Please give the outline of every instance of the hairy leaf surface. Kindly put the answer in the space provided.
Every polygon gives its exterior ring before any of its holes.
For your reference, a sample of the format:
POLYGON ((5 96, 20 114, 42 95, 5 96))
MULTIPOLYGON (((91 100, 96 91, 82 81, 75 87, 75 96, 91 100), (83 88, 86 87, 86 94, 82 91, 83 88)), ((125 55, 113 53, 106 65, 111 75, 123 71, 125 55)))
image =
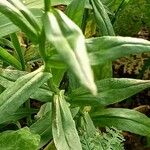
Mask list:
POLYGON ((51 74, 47 73, 41 71, 41 68, 37 70, 24 76, 20 78, 13 84, 6 89, 0 96, 0 123, 6 122, 5 121, 5 119, 10 115, 16 111, 24 102, 28 100, 28 99, 38 88, 40 86, 45 82, 51 77, 51 74))
POLYGON ((64 98, 63 91, 61 91, 59 95, 55 95, 54 97, 52 109, 52 116, 53 120, 52 125, 52 129, 53 137, 55 145, 58 150, 82 150, 80 141, 75 125, 75 123, 73 119, 67 103, 66 102, 64 98))
POLYGON ((149 118, 145 115, 141 113, 134 110, 125 109, 121 108, 110 108, 108 109, 102 109, 97 112, 93 114, 92 113, 92 118, 94 122, 98 125, 102 127, 109 126, 107 127, 112 127, 112 126, 117 128, 121 130, 128 131, 133 133, 138 134, 145 136, 150 136, 150 118, 149 118))
POLYGON ((92 96, 88 91, 83 89, 84 88, 79 88, 75 90, 69 95, 70 103, 74 103, 82 105, 101 105, 105 106, 119 102, 145 89, 150 87, 150 81, 148 80, 141 80, 122 78, 107 78, 109 79, 104 79, 96 82, 97 88, 98 88, 98 92, 97 96, 92 96))
POLYGON ((45 34, 49 42, 56 48, 57 52, 61 55, 62 59, 66 62, 69 67, 69 68, 75 75, 79 80, 81 84, 82 84, 86 87, 94 94, 96 94, 96 87, 94 81, 92 71, 89 62, 88 56, 86 51, 85 40, 83 35, 82 32, 79 27, 70 20, 65 14, 58 10, 51 10, 51 12, 49 12, 45 13, 43 21, 44 21, 45 34))

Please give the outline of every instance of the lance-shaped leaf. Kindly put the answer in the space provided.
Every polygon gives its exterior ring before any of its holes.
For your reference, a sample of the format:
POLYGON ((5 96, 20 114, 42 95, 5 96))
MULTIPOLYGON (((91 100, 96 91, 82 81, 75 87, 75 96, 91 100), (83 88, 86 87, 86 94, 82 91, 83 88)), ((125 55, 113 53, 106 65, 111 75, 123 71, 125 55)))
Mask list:
MULTIPOLYGON (((15 70, 3 69, 2 70, 0 73, 0 85, 5 88, 7 88, 13 85, 14 84, 14 80, 15 81, 20 77, 21 77, 26 74, 28 73, 24 71, 15 70)), ((39 88, 30 96, 31 99, 38 100, 42 102, 47 102, 52 101, 52 97, 53 93, 49 90, 47 86, 43 86, 39 88)))
POLYGON ((145 136, 150 136, 150 118, 149 118, 145 115, 141 113, 134 110, 125 109, 117 108, 111 108, 107 109, 102 109, 97 112, 92 114, 92 118, 94 122, 98 125, 102 127, 109 126, 107 127, 112 127, 112 126, 117 128, 121 130, 128 131, 133 133, 138 134, 145 136))
POLYGON ((36 115, 39 117, 35 123, 30 126, 31 133, 32 132, 40 135, 41 137, 39 148, 41 148, 46 144, 52 139, 52 113, 51 103, 47 103, 43 105, 42 105, 38 114, 36 115), (40 117, 39 115, 40 112, 40 117))
POLYGON ((51 74, 47 73, 41 71, 41 68, 33 72, 21 77, 13 84, 6 89, 0 96, 0 123, 4 123, 7 117, 16 111, 24 102, 28 100, 28 99, 38 88, 39 87, 51 77, 51 74))
POLYGON ((74 120, 73 119, 67 103, 66 102, 64 98, 63 91, 61 91, 59 95, 55 95, 54 98, 52 109, 52 120, 53 118, 52 125, 52 129, 53 137, 55 145, 58 150, 82 150, 82 149, 79 137, 76 129, 74 120))
POLYGON ((37 134, 35 134, 31 133, 29 129, 27 128, 24 128, 20 129, 16 131, 7 131, 0 133, 0 146, 1 150, 13 150, 11 149, 18 150, 16 149, 25 150, 37 150, 40 140, 40 136, 37 134))
POLYGON ((22 13, 15 7, 12 4, 5 0, 6 1, 1 0, 0 3, 0 12, 7 16, 10 20, 24 32, 25 32, 30 39, 35 42, 37 42, 37 32, 26 19, 22 13))
POLYGON ((24 58, 23 51, 19 42, 19 40, 16 34, 14 33, 10 35, 12 43, 13 43, 14 48, 16 51, 18 55, 22 68, 22 70, 25 70, 25 62, 24 58))
POLYGON ((20 77, 27 74, 29 72, 17 70, 12 69, 14 70, 8 69, 6 69, 0 68, 0 76, 1 76, 7 79, 7 80, 14 81, 15 81, 20 77))
POLYGON ((116 37, 109 36, 105 36, 103 37, 87 39, 86 42, 87 48, 89 52, 89 54, 90 60, 92 65, 105 64, 106 61, 108 60, 113 61, 119 58, 130 55, 131 54, 136 54, 146 52, 150 52, 150 42, 146 40, 137 38, 125 37, 116 36, 116 37))
MULTIPOLYGON (((15 24, 12 23, 14 22, 9 21, 11 20, 7 18, 4 14, 0 13, 0 21, 1 19, 0 24, 0 38, 10 34, 16 32, 20 30, 15 24)), ((41 18, 42 14, 42 10, 41 9, 37 9, 33 8, 29 10, 34 14, 34 15, 37 19, 41 18)))
POLYGON ((11 123, 14 122, 12 123, 16 122, 21 119, 33 114, 36 114, 38 111, 35 109, 30 109, 30 110, 26 108, 19 108, 17 111, 11 114, 7 117, 5 121, 6 123, 5 122, 6 125, 11 123))
POLYGON ((71 19, 80 27, 81 27, 82 23, 83 16, 86 2, 86 0, 81 0, 83 1, 77 0, 73 0, 68 6, 66 10, 66 12, 67 16, 71 19))
MULTIPOLYGON (((110 20, 106 10, 102 2, 100 1, 102 0, 91 0, 91 2, 93 9, 95 17, 96 22, 100 30, 101 36, 114 36, 115 34, 113 28, 113 27, 110 20)), ((97 80, 107 78, 111 78, 112 76, 112 62, 110 61, 106 61, 105 64, 96 66, 93 67, 93 69, 95 77, 97 80)))
POLYGON ((106 106, 115 103, 119 102, 145 89, 150 87, 150 80, 141 80, 122 78, 119 79, 115 78, 107 78, 109 79, 104 79, 96 82, 97 88, 98 88, 98 92, 97 96, 93 96, 87 91, 82 88, 79 88, 75 90, 69 95, 70 103, 73 103, 83 105, 99 105, 106 106))
MULTIPOLYGON (((84 12, 85 8, 86 0, 81 0, 83 1, 77 0, 73 0, 67 7, 65 12, 67 13, 65 14, 81 28, 83 24, 82 23, 84 12)), ((71 88, 79 87, 80 85, 80 83, 79 83, 77 78, 70 72, 68 72, 69 82, 69 88, 71 91, 71 88)))
POLYGON ((58 10, 51 10, 51 12, 48 12, 44 14, 43 22, 44 22, 45 33, 47 38, 52 45, 56 48, 57 52, 61 55, 62 59, 66 62, 71 70, 76 76, 82 84, 86 87, 94 94, 96 94, 96 88, 93 77, 92 71, 90 66, 85 44, 84 37, 79 27, 75 24, 62 12, 58 10))
POLYGON ((1 47, 0 48, 0 58, 1 60, 6 62, 10 65, 11 65, 20 70, 21 70, 22 66, 21 68, 21 63, 14 57, 10 54, 4 49, 1 47))
POLYGON ((9 2, 15 6, 23 15, 29 22, 38 33, 40 31, 40 27, 38 21, 37 20, 30 10, 19 0, 9 0, 9 2))
POLYGON ((115 34, 110 20, 106 10, 105 9, 101 1, 102 0, 91 0, 91 2, 94 12, 95 17, 97 24, 100 29, 100 31, 102 34, 103 35, 107 35, 114 36, 115 34))
POLYGON ((131 0, 122 0, 121 2, 119 1, 114 2, 117 3, 113 6, 115 9, 116 5, 117 7, 115 11, 115 13, 113 17, 111 22, 112 22, 113 25, 114 23, 116 20, 116 19, 120 13, 122 11, 123 11, 126 6, 130 1, 131 0))

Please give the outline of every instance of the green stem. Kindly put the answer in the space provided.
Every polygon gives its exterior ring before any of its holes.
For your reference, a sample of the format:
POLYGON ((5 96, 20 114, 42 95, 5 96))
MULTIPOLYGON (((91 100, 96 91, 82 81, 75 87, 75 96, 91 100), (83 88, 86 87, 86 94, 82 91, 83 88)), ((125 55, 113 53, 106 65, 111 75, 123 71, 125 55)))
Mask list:
MULTIPOLYGON (((39 39, 39 50, 40 54, 43 59, 45 64, 45 68, 44 71, 46 72, 50 72, 51 74, 51 68, 49 64, 48 66, 49 62, 47 62, 46 47, 45 48, 46 39, 44 29, 42 29, 41 35, 39 39)), ((55 92, 53 93, 58 93, 59 91, 58 87, 54 84, 53 79, 54 78, 50 78, 47 82, 48 85, 51 91, 55 92)))
POLYGON ((41 32, 41 34, 39 38, 39 52, 43 60, 46 61, 46 54, 45 45, 46 39, 44 29, 44 27, 41 32))
POLYGON ((51 0, 44 0, 45 8, 45 12, 49 11, 51 7, 51 0))
MULTIPOLYGON (((56 94, 60 93, 59 92, 59 88, 54 84, 53 79, 54 78, 50 78, 47 82, 48 86, 49 86, 50 90, 56 94)), ((48 72, 52 73, 51 72, 51 69, 49 65, 48 66, 46 62, 45 66, 45 70, 43 71, 48 72)))

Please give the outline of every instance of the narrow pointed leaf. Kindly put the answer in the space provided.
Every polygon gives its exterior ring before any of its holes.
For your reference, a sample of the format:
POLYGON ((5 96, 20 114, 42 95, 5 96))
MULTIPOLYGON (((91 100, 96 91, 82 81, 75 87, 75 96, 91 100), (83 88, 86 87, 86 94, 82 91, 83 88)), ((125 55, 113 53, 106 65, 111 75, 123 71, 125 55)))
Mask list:
MULTIPOLYGON (((102 2, 100 1, 102 0, 91 0, 91 4, 93 8, 94 13, 96 22, 100 30, 101 36, 114 36, 115 34, 113 28, 113 27, 110 20, 106 10, 102 2)), ((113 73, 112 72, 112 62, 110 61, 105 61, 105 64, 96 66, 93 69, 96 80, 107 78, 111 78, 113 73)))
POLYGON ((45 82, 51 77, 51 74, 47 73, 41 71, 41 68, 37 70, 24 76, 20 78, 13 84, 8 88, 1 94, 0 95, 0 124, 5 122, 5 120, 8 116, 16 111, 24 102, 28 100, 28 99, 38 88, 40 86, 45 82))
MULTIPOLYGON (((32 133, 39 134, 41 136, 40 145, 39 143, 39 148, 41 148, 46 144, 52 139, 52 116, 51 103, 47 103, 43 105, 47 106, 45 107, 49 109, 43 111, 46 111, 41 115, 39 119, 37 119, 37 121, 30 126, 30 129, 32 133)), ((40 110, 41 112, 41 109, 40 110)))
POLYGON ((77 0, 73 0, 68 6, 66 10, 66 13, 68 17, 72 20, 80 27, 81 27, 82 23, 83 16, 86 2, 86 0, 81 0, 83 1, 77 0))
POLYGON ((20 0, 9 0, 9 2, 15 6, 23 15, 29 22, 38 33, 40 31, 40 27, 38 21, 37 20, 30 10, 28 9, 27 8, 20 0))
POLYGON ((119 79, 115 78, 107 78, 109 79, 104 79, 96 82, 97 88, 98 88, 98 92, 97 96, 93 96, 87 91, 82 88, 79 88, 73 91, 69 97, 70 101, 70 103, 74 103, 82 105, 101 105, 105 106, 119 102, 125 99, 130 97, 135 94, 145 89, 150 87, 150 80, 141 80, 122 78, 119 79))
POLYGON ((5 0, 6 1, 1 0, 0 3, 0 12, 7 16, 16 26, 17 26, 24 32, 25 32, 32 41, 37 42, 37 33, 36 31, 31 25, 24 17, 21 12, 10 3, 9 2, 5 0))
MULTIPOLYGON (((2 69, 2 72, 0 72, 0 85, 4 87, 5 88, 7 88, 13 85, 16 80, 26 74, 28 73, 24 71, 12 70, 6 69, 2 69)), ((47 102, 52 101, 52 99, 53 93, 50 91, 49 91, 48 87, 45 87, 43 86, 39 88, 29 97, 32 99, 37 100, 43 102, 47 102)))
POLYGON ((106 10, 105 9, 101 1, 102 0, 91 0, 92 6, 93 8, 96 21, 101 33, 102 33, 103 36, 109 35, 110 36, 114 36, 115 34, 110 20, 106 10))
POLYGON ((21 119, 26 117, 30 115, 36 114, 37 112, 38 111, 34 109, 30 109, 30 110, 26 108, 19 108, 18 110, 7 117, 5 121, 7 126, 7 124, 9 124, 13 122, 13 123, 16 122, 21 119))
MULTIPOLYGON (((12 23, 9 19, 2 14, 0 12, 0 37, 2 37, 15 32, 20 30, 19 29, 19 28, 12 23)), ((34 13, 34 17, 35 15, 37 19, 41 18, 42 14, 42 9, 44 8, 43 1, 44 0, 21 0, 23 4, 29 8, 32 12, 36 12, 34 13)), ((52 6, 56 6, 62 4, 62 5, 66 5, 70 4, 72 0, 52 0, 51 3, 52 6)), ((86 8, 91 8, 91 7, 88 1, 87 0, 86 8)))
POLYGON ((20 70, 22 69, 20 62, 14 57, 10 54, 4 49, 1 47, 0 48, 0 58, 1 60, 6 62, 10 65, 20 70))
POLYGON ((19 57, 20 63, 21 61, 22 70, 25 70, 25 62, 22 48, 21 48, 17 35, 14 33, 9 36, 11 36, 11 40, 16 51, 19 57))
POLYGON ((75 24, 66 16, 61 11, 57 10, 52 10, 54 11, 48 12, 44 15, 43 23, 44 22, 45 33, 47 38, 52 45, 56 48, 57 52, 61 55, 62 59, 66 62, 71 70, 76 76, 82 84, 86 87, 94 94, 96 93, 96 87, 94 82, 93 77, 92 71, 90 66, 88 56, 86 50, 85 44, 84 37, 81 31, 77 25, 75 24))
POLYGON ((107 127, 112 127, 112 126, 124 131, 128 131, 133 133, 138 134, 145 136, 150 136, 150 118, 149 118, 145 115, 141 113, 134 110, 125 109, 119 108, 111 108, 107 109, 102 109, 97 112, 93 114, 92 113, 92 118, 94 122, 98 125, 102 127, 109 126, 107 127))
POLYGON ((89 52, 89 54, 90 60, 92 65, 105 64, 105 63, 107 60, 112 61, 125 56, 129 56, 131 54, 137 54, 145 52, 150 52, 150 42, 146 40, 137 38, 125 37, 116 36, 116 37, 109 36, 105 36, 103 37, 87 39, 86 42, 87 48, 89 52))
POLYGON ((82 150, 81 144, 80 141, 75 125, 75 123, 72 117, 71 113, 65 100, 63 94, 62 90, 61 93, 59 95, 55 95, 54 98, 52 109, 52 116, 53 120, 52 125, 52 130, 54 142, 57 149, 58 150, 82 150))

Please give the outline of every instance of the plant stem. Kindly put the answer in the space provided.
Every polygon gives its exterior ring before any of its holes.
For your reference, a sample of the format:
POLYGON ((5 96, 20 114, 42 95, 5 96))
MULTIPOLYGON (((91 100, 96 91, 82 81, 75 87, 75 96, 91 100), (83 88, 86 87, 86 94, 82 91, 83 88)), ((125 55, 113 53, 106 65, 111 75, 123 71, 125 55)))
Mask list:
POLYGON ((51 6, 51 0, 44 0, 45 8, 45 12, 49 11, 51 6))

